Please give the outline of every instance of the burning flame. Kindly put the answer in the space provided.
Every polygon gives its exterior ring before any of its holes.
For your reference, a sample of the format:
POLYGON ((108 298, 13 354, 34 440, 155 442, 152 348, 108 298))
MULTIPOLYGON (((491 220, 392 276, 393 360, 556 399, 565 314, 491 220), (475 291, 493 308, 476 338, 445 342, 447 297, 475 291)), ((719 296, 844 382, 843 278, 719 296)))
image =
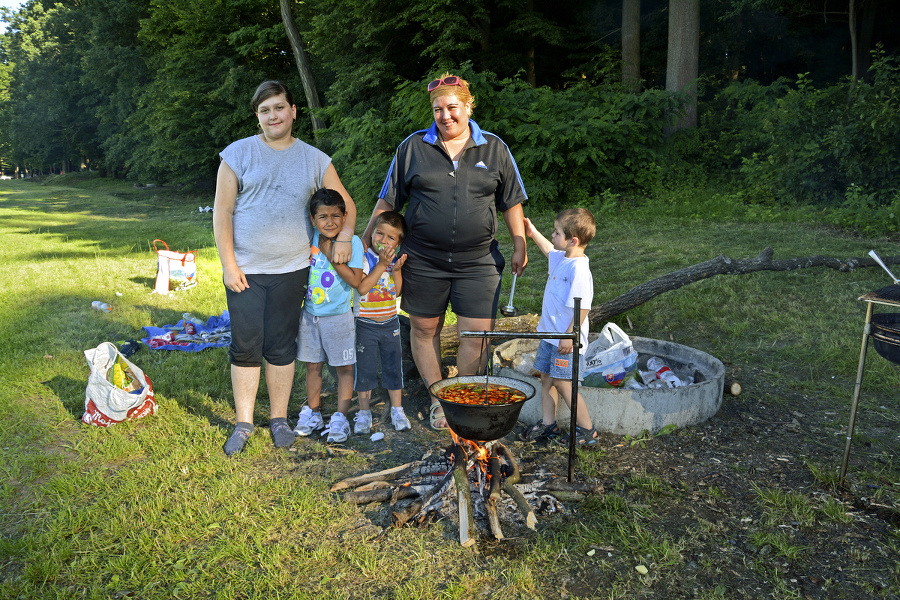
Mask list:
POLYGON ((461 437, 451 430, 451 436, 455 444, 461 448, 467 457, 471 456, 475 466, 477 466, 487 478, 489 481, 490 477, 489 467, 490 449, 486 446, 478 443, 461 437))

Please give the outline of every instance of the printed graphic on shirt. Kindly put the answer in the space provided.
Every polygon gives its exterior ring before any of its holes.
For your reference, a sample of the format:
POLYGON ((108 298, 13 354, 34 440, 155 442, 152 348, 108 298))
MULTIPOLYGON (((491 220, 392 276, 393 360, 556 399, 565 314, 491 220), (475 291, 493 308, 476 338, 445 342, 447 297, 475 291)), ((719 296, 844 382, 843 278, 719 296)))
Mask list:
POLYGON ((335 272, 331 270, 331 265, 323 253, 316 246, 311 247, 310 270, 310 278, 306 301, 317 305, 330 301, 329 293, 336 281, 336 276, 335 272))
MULTIPOLYGON (((392 276, 392 270, 390 265, 368 293, 362 295, 360 299, 360 311, 359 316, 379 320, 384 320, 397 314, 396 301, 396 286, 392 276)), ((366 252, 363 270, 365 274, 369 274, 378 262, 378 256, 370 250, 366 252)))

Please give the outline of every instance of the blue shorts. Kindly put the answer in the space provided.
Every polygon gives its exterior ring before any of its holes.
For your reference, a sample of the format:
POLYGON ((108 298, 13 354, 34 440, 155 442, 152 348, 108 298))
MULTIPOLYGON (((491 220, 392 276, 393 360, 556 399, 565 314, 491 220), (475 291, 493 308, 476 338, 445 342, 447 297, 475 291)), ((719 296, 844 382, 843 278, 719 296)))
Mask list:
MULTIPOLYGON (((534 369, 555 379, 572 379, 572 361, 574 353, 564 354, 558 353, 558 347, 542 339, 537 350, 534 366, 534 369)), ((579 381, 583 381, 586 366, 584 354, 580 354, 579 359, 579 381)))
POLYGON ((231 322, 232 336, 229 352, 231 364, 242 367, 261 367, 264 361, 277 367, 293 364, 297 352, 296 335, 309 276, 309 268, 291 273, 245 275, 250 286, 239 293, 226 289, 226 299, 231 322))
POLYGON ((399 317, 395 316, 389 320, 382 322, 360 319, 356 319, 356 344, 357 358, 354 390, 358 392, 370 391, 378 387, 378 369, 380 361, 382 387, 387 390, 397 390, 403 388, 402 352, 399 317))

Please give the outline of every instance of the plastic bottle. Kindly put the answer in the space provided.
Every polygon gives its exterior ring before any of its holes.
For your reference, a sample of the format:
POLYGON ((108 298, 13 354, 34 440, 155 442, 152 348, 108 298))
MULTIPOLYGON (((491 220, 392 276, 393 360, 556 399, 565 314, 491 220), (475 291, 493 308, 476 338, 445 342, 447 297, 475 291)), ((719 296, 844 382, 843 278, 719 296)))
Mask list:
POLYGON ((683 385, 680 379, 673 373, 669 367, 665 365, 661 359, 657 357, 653 357, 648 360, 647 365, 648 369, 655 372, 656 379, 666 382, 669 387, 679 387, 683 385))
POLYGON ((104 302, 98 301, 93 301, 91 305, 92 309, 104 312, 110 312, 112 309, 110 305, 104 302))
POLYGON ((185 322, 190 322, 196 325, 203 325, 204 323, 202 320, 192 314, 192 313, 187 312, 182 315, 185 322))

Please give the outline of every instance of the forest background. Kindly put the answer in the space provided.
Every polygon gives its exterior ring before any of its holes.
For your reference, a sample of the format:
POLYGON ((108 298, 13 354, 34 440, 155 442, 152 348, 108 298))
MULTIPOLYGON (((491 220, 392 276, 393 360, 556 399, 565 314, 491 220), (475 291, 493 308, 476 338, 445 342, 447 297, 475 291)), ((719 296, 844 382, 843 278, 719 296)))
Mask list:
POLYGON ((813 211, 820 221, 877 235, 897 232, 900 219, 900 85, 898 13, 887 0, 457 0, 449 2, 430 0, 227 0, 65 0, 55 3, 30 0, 17 9, 0 9, 6 29, 0 36, 0 169, 7 175, 22 176, 85 170, 146 184, 212 188, 220 150, 233 140, 253 134, 257 125, 248 102, 258 82, 271 77, 289 84, 302 114, 295 134, 331 154, 344 183, 357 201, 373 200, 397 143, 432 119, 423 89, 426 82, 448 69, 470 80, 477 100, 476 121, 508 142, 519 164, 533 207, 585 206, 597 212, 654 197, 659 190, 684 189, 684 195, 667 193, 667 201, 693 204, 704 198, 696 210, 720 210, 724 204, 741 205, 748 215, 777 220, 783 207, 813 211), (305 89, 295 57, 301 50, 313 90, 305 89), (297 27, 293 52, 285 22, 297 27))

